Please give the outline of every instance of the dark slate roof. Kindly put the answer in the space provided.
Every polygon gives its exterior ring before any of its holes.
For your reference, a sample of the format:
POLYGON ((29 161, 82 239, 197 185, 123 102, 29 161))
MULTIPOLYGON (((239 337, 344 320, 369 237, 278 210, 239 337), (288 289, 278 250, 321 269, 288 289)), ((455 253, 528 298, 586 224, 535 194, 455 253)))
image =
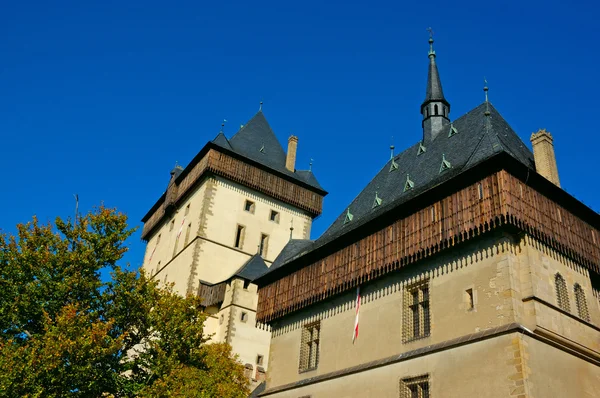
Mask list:
POLYGON ((324 191, 317 181, 314 175, 307 176, 306 172, 291 172, 286 167, 286 154, 275 134, 266 119, 262 111, 259 111, 229 140, 221 133, 211 142, 215 144, 232 151, 244 157, 252 160, 262 165, 294 178, 320 190, 324 191))
POLYGON ((327 230, 314 242, 303 250, 295 248, 292 240, 269 269, 272 270, 280 267, 306 252, 317 248, 359 227, 369 221, 436 186, 479 164, 500 152, 505 152, 528 167, 534 169, 534 162, 532 153, 492 105, 484 103, 456 120, 443 132, 438 135, 433 142, 429 143, 424 153, 418 155, 420 142, 394 157, 394 161, 398 168, 390 173, 392 162, 391 158, 355 199, 343 211, 327 230), (443 156, 451 164, 451 169, 440 172, 443 156), (404 191, 408 174, 414 185, 412 189, 404 191), (348 208, 353 217, 351 222, 344 224, 348 208), (376 192, 382 204, 373 208, 376 192), (451 125, 455 128, 457 133, 449 137, 451 125), (490 113, 489 119, 484 115, 488 105, 490 113), (280 259, 287 250, 287 255, 280 259))
POLYGON ((440 78, 437 66, 435 60, 435 53, 431 53, 429 56, 430 60, 428 72, 428 78, 426 88, 426 97, 424 103, 437 100, 446 101, 443 92, 440 78))
POLYGON ((248 398, 256 398, 262 393, 266 390, 266 383, 267 382, 263 381, 255 388, 249 396, 248 398))
POLYGON ((318 188, 324 190, 320 185, 311 170, 296 170, 295 175, 296 173, 297 177, 305 182, 310 185, 318 188))
POLYGON ((261 275, 265 273, 269 269, 261 256, 255 253, 241 268, 237 270, 233 276, 240 277, 252 281, 261 275))
POLYGON ((280 267, 294 258, 305 253, 310 250, 312 245, 315 242, 311 240, 297 239, 291 239, 282 250, 272 264, 269 270, 272 270, 280 267))

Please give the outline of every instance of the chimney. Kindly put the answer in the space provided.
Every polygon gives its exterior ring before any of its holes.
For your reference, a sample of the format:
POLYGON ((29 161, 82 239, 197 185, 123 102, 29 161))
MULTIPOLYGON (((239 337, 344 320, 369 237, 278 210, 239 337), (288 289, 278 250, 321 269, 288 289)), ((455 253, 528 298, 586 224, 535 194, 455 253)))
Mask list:
POLYGON ((540 129, 537 133, 533 133, 530 139, 532 144, 536 169, 538 173, 560 188, 560 184, 557 167, 554 150, 552 135, 544 129, 540 129))
POLYGON ((294 172, 295 170, 296 155, 298 139, 296 136, 293 135, 289 137, 288 142, 288 147, 286 159, 286 167, 289 171, 294 172))

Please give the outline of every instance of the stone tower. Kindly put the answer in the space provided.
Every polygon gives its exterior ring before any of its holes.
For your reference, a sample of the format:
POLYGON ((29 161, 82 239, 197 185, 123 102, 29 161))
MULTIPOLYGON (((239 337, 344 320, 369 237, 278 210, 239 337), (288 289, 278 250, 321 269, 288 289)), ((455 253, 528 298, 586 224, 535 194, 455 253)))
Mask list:
POLYGON ((309 239, 312 219, 320 214, 323 198, 326 194, 312 173, 295 169, 295 149, 286 155, 263 113, 261 110, 229 140, 221 131, 216 138, 207 143, 186 168, 178 166, 173 171, 166 191, 143 218, 144 225, 142 238, 148 242, 143 267, 149 274, 165 283, 172 283, 180 294, 199 294, 204 300, 205 312, 209 314, 206 324, 206 333, 214 334, 213 341, 229 343, 246 367, 248 377, 261 381, 268 364, 270 332, 267 327, 256 323, 257 289, 252 281, 267 270, 289 240, 293 238, 309 239), (289 229, 292 224, 294 228, 292 237, 289 229))

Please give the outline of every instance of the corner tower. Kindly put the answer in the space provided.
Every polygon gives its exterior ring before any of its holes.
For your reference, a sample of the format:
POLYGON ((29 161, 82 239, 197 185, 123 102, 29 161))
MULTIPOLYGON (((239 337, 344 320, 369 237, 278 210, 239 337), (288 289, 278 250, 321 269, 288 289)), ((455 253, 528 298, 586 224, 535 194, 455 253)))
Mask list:
POLYGON ((450 124, 448 116, 450 112, 450 104, 445 98, 443 93, 442 86, 436 62, 436 54, 433 47, 434 40, 430 33, 429 43, 430 49, 428 54, 429 60, 429 64, 427 86, 425 99, 421 106, 421 113, 423 117, 422 125, 423 129, 423 141, 427 146, 427 143, 433 141, 444 128, 450 124))

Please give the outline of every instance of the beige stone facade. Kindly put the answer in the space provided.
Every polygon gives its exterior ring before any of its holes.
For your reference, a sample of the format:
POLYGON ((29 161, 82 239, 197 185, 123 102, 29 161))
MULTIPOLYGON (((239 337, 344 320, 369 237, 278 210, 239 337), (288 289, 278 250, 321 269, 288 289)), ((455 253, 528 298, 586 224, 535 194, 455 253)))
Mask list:
POLYGON ((410 387, 420 377, 426 377, 429 397, 600 397, 600 307, 598 287, 593 287, 588 270, 529 236, 498 231, 361 286, 362 299, 358 340, 352 343, 352 334, 355 318, 355 291, 347 292, 274 321, 266 397, 412 397, 410 387), (428 286, 428 322, 420 311, 420 323, 429 322, 429 332, 421 326, 421 338, 406 339, 415 329, 413 313, 409 310, 413 286, 428 286), (300 370, 304 327, 319 323, 318 364, 311 370, 300 370), (559 308, 556 285, 557 272, 565 279, 570 307, 566 310, 559 308), (575 284, 581 287, 588 314, 581 312, 581 294, 576 301, 575 284))
POLYGON ((226 284, 223 300, 205 309, 210 315, 206 322, 206 332, 213 335, 212 340, 231 344, 240 361, 248 366, 248 376, 259 381, 263 379, 268 363, 270 333, 269 328, 256 322, 257 286, 240 278, 232 277, 238 269, 259 251, 262 242, 262 257, 269 266, 292 236, 296 239, 309 239, 312 217, 304 211, 262 193, 221 177, 211 176, 202 181, 177 207, 170 217, 166 217, 149 238, 142 268, 164 283, 173 283, 176 291, 182 294, 197 294, 201 283, 208 285, 226 284), (244 230, 238 240, 237 231, 240 225, 244 230))

